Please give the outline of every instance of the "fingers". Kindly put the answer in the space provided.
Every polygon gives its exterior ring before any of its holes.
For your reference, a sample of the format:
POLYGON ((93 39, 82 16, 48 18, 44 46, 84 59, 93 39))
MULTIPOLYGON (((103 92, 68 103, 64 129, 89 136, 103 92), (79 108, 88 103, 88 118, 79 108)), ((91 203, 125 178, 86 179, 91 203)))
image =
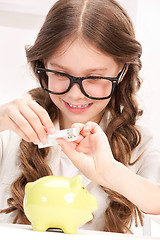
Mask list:
MULTIPOLYGON (((47 138, 46 133, 47 127, 48 129, 47 133, 52 126, 53 129, 53 125, 49 128, 47 124, 49 122, 50 123, 49 115, 48 117, 46 113, 46 116, 45 116, 42 121, 42 115, 44 116, 43 110, 46 111, 43 109, 42 111, 39 107, 39 106, 36 108, 30 108, 29 104, 28 107, 26 104, 26 107, 20 108, 19 111, 20 111, 19 116, 16 120, 18 125, 20 125, 22 130, 22 124, 24 128, 25 126, 25 131, 28 137, 32 139, 33 142, 37 144, 37 143, 42 142, 44 143, 47 142, 47 138), (45 120, 44 122, 45 117, 47 118, 45 125, 44 124, 45 120), (47 121, 48 119, 48 122, 47 121)), ((14 118, 13 120, 15 121, 14 118)))
POLYGON ((54 126, 46 110, 42 108, 39 104, 34 101, 30 99, 17 99, 8 104, 2 106, 0 110, 0 124, 4 126, 2 130, 8 129, 12 130, 22 137, 24 140, 33 142, 33 143, 37 144, 40 142, 46 143, 47 141, 47 137, 46 132, 51 133, 51 134, 55 132, 54 126))
MULTIPOLYGON (((9 117, 11 117, 10 118, 12 125, 10 125, 10 129, 14 131, 21 136, 24 134, 26 136, 25 139, 27 136, 28 141, 31 141, 35 143, 36 144, 38 144, 41 140, 40 136, 38 136, 38 134, 32 126, 28 119, 28 122, 25 117, 19 112, 17 112, 17 109, 13 109, 12 112, 9 117)), ((25 107, 25 111, 28 112, 26 109, 25 107)), ((46 136, 46 133, 45 134, 46 136)))
POLYGON ((44 126, 46 131, 51 134, 52 134, 56 131, 55 130, 53 123, 50 118, 47 112, 47 111, 34 101, 30 100, 32 101, 29 101, 29 105, 32 110, 38 115, 39 119, 40 120, 42 125, 44 126))
POLYGON ((83 140, 84 136, 82 135, 81 134, 82 131, 85 126, 84 124, 80 123, 74 123, 73 125, 72 123, 72 128, 76 128, 79 134, 78 138, 74 141, 74 142, 78 144, 79 143, 83 140))
MULTIPOLYGON (((12 127, 13 125, 12 130, 18 134, 21 138, 28 142, 32 142, 31 141, 26 135, 18 126, 14 121, 12 124, 12 127)), ((10 121, 12 122, 11 118, 10 121)))
POLYGON ((78 158, 78 154, 76 150, 75 150, 77 145, 74 140, 74 142, 68 142, 65 140, 61 138, 58 138, 57 141, 61 147, 63 152, 70 158, 70 160, 74 162, 74 160, 78 158))
POLYGON ((35 143, 36 144, 38 144, 40 142, 46 143, 47 141, 47 137, 46 132, 51 133, 52 133, 56 130, 54 130, 54 126, 48 114, 45 109, 44 109, 38 104, 32 100, 29 99, 26 103, 25 101, 22 108, 22 105, 19 106, 19 110, 20 114, 18 118, 16 118, 16 123, 20 126, 21 130, 23 128, 25 128, 25 133, 29 139, 35 143))
POLYGON ((76 128, 80 134, 80 132, 81 132, 85 125, 86 124, 78 123, 74 123, 73 125, 72 123, 72 128, 76 128))
POLYGON ((85 126, 84 131, 88 132, 95 133, 98 131, 99 131, 100 128, 98 124, 94 122, 87 122, 85 126))
POLYGON ((99 125, 97 123, 93 122, 88 122, 85 124, 79 123, 75 123, 71 126, 77 128, 78 132, 82 135, 81 136, 85 137, 90 134, 92 133, 92 134, 97 132, 99 129, 99 125))

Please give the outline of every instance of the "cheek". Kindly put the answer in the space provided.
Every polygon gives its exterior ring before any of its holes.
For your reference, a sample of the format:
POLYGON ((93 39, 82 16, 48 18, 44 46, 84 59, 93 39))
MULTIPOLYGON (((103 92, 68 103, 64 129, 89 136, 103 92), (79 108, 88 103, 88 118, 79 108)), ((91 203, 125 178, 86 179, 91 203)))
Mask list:
POLYGON ((98 111, 103 111, 105 109, 109 102, 111 98, 109 98, 109 99, 97 101, 97 103, 95 103, 95 105, 98 111))
POLYGON ((49 94, 52 101, 57 107, 59 105, 57 104, 61 101, 59 101, 59 96, 57 95, 49 94))

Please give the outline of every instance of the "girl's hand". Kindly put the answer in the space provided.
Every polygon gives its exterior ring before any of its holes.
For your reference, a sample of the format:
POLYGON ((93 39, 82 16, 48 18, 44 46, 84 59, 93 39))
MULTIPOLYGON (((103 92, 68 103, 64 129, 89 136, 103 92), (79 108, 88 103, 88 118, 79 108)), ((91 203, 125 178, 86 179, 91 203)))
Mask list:
POLYGON ((105 178, 105 186, 106 184, 106 175, 110 173, 117 162, 114 158, 111 151, 107 137, 103 131, 101 129, 98 124, 97 124, 93 122, 89 122, 85 125, 80 123, 76 123, 72 125, 72 127, 76 127, 79 131, 79 136, 77 140, 73 142, 68 142, 63 139, 57 139, 57 140, 63 151, 71 160, 76 167, 88 178, 97 183, 103 185, 103 181, 105 178))
POLYGON ((29 142, 34 142, 32 143, 37 144, 40 142, 46 143, 47 139, 46 132, 50 133, 54 133, 54 126, 46 110, 44 109, 37 103, 30 98, 27 98, 23 99, 17 99, 9 103, 0 106, 0 132, 9 129, 15 132, 21 137, 25 140, 29 142))
POLYGON ((77 123, 71 126, 79 128, 79 138, 74 142, 67 142, 63 139, 57 139, 63 150, 66 155, 70 158, 73 163, 86 177, 95 182, 116 192, 117 192, 125 197, 140 209, 144 212, 150 214, 160 214, 160 189, 159 185, 152 182, 135 173, 129 169, 121 163, 115 160, 113 156, 106 136, 99 126, 95 123, 89 121, 86 125, 77 123))

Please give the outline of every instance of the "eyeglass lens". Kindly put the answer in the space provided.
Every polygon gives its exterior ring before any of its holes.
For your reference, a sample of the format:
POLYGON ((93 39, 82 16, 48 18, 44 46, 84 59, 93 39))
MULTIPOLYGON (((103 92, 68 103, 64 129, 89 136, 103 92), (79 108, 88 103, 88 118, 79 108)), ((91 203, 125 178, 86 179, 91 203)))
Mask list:
MULTIPOLYGON (((112 82, 109 80, 105 79, 101 79, 97 78, 99 79, 86 79, 82 81, 82 84, 83 88, 87 95, 88 95, 92 97, 99 98, 107 97, 111 94, 112 88, 112 82)), ((49 72, 47 72, 48 78, 48 84, 45 84, 43 80, 42 83, 49 91, 51 91, 57 93, 61 93, 67 91, 67 90, 69 87, 70 83, 70 79, 66 76, 61 75, 57 73, 49 72)))

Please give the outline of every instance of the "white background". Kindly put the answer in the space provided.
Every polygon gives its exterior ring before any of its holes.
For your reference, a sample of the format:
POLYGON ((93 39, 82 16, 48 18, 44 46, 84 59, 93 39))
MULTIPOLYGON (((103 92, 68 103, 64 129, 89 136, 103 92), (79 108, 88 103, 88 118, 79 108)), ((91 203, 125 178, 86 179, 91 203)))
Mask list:
MULTIPOLYGON (((26 63, 25 52, 24 47, 33 43, 40 28, 47 12, 55 1, 51 0, 0 0, 0 104, 10 101, 15 98, 19 97, 28 90, 36 86, 36 82, 29 69, 26 63)), ((133 21, 136 33, 137 40, 141 42, 143 49, 142 61, 143 67, 141 71, 141 75, 143 82, 141 89, 138 94, 141 106, 144 110, 144 114, 140 122, 140 124, 147 126, 152 133, 159 148, 160 148, 160 102, 160 29, 159 25, 160 21, 160 0, 118 0, 127 10, 133 21)), ((153 224, 152 229, 152 236, 160 235, 160 226, 153 224)))

